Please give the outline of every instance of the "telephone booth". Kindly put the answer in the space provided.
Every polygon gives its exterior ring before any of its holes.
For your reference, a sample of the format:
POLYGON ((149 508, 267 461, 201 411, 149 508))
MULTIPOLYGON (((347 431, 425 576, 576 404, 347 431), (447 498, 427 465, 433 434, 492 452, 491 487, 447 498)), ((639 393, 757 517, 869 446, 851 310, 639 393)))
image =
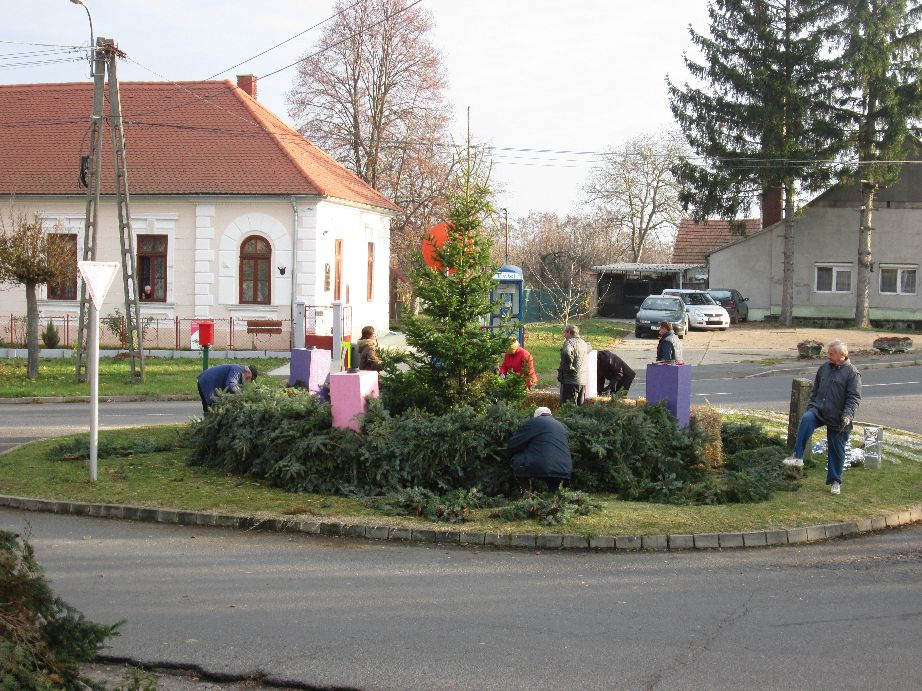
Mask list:
POLYGON ((524 345, 523 311, 524 307, 524 276, 522 268, 509 264, 501 266, 494 277, 498 284, 490 293, 491 302, 500 304, 490 316, 490 327, 498 326, 505 319, 511 319, 520 345, 524 345))

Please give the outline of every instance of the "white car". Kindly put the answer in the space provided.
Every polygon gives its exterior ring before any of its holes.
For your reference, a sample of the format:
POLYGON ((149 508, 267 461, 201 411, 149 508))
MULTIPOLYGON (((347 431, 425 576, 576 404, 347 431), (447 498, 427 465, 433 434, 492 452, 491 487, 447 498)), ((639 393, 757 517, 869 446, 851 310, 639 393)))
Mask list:
POLYGON ((712 329, 727 330, 730 325, 730 317, 727 311, 721 306, 705 291, 685 289, 667 289, 662 292, 663 295, 671 295, 680 297, 686 305, 686 311, 688 315, 688 324, 690 329, 712 329))

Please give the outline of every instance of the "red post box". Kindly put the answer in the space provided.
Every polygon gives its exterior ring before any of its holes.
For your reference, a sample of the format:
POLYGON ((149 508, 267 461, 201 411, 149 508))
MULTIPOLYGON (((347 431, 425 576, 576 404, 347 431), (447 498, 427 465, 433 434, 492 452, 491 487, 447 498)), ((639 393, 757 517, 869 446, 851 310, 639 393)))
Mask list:
POLYGON ((214 343, 214 321, 200 321, 198 326, 199 328, 199 344, 202 346, 212 346, 214 343))

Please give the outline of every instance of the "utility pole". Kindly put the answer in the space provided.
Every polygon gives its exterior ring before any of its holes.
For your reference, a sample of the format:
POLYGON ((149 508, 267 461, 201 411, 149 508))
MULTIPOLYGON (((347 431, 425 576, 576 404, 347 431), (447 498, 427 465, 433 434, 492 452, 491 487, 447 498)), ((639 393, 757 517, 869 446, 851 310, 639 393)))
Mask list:
MULTIPOLYGON (((100 37, 96 40, 95 54, 93 111, 90 132, 90 149, 86 169, 87 189, 83 261, 96 261, 101 186, 105 80, 108 73, 109 118, 114 164, 115 198, 117 209, 125 306, 124 323, 125 344, 129 351, 132 380, 144 380, 143 341, 135 266, 134 242, 131 232, 125 144, 116 65, 116 59, 124 56, 113 40, 100 37)), ((81 382, 87 379, 87 356, 90 302, 85 282, 81 282, 80 309, 76 356, 76 381, 81 382)))

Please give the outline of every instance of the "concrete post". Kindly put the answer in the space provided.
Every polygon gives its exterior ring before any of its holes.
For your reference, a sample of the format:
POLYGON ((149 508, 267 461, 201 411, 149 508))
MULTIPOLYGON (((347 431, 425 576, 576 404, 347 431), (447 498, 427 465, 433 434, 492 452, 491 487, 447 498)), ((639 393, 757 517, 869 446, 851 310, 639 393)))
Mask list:
MULTIPOLYGON (((811 380, 802 378, 797 378, 792 380, 792 384, 789 411, 789 415, 787 441, 787 448, 789 452, 793 452, 799 423, 807 408, 812 391, 813 384, 811 380)), ((809 443, 804 454, 805 458, 808 458, 811 451, 809 443)))
POLYGON ((293 344, 294 348, 305 348, 305 310, 306 306, 304 301, 298 300, 296 304, 293 327, 294 331, 293 338, 293 344))

